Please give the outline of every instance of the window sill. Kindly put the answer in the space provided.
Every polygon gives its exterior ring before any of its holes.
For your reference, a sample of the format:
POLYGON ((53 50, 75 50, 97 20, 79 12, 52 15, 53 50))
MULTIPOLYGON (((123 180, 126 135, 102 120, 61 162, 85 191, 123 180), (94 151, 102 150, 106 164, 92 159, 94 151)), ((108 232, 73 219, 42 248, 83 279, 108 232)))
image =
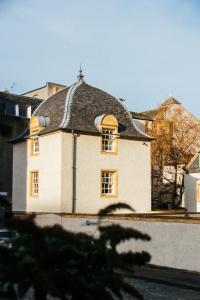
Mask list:
POLYGON ((104 154, 111 154, 116 155, 119 153, 116 151, 107 151, 101 150, 101 152, 99 153, 104 154))
POLYGON ((100 198, 107 198, 105 199, 114 198, 118 198, 118 195, 102 195, 101 193, 100 198))

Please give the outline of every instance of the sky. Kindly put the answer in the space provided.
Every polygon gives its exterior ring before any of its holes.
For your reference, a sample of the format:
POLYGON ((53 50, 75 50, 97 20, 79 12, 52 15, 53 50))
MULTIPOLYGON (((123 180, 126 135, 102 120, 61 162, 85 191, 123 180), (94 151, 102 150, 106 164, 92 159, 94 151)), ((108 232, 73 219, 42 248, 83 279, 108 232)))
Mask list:
POLYGON ((18 94, 43 86, 48 81, 69 85, 75 81, 81 63, 86 82, 108 92, 114 96, 124 99, 129 109, 138 112, 154 108, 163 102, 168 96, 173 96, 195 115, 200 117, 200 1, 195 0, 60 0, 0 0, 0 89, 8 88, 12 92, 18 94))

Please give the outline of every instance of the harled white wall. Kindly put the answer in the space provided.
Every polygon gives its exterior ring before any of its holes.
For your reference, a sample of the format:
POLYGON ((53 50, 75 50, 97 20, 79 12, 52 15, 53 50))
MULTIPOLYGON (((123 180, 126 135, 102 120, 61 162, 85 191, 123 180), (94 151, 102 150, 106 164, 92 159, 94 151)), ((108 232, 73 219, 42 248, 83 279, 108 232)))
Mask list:
MULTIPOLYGON (((102 208, 109 204, 119 202, 124 202, 130 204, 138 212, 147 212, 151 210, 151 184, 150 149, 150 143, 121 139, 118 140, 118 154, 101 154, 101 137, 85 135, 81 135, 77 137, 77 192, 76 213, 96 213, 102 208), (118 198, 100 198, 100 169, 113 169, 118 171, 118 198)), ((67 133, 63 133, 63 153, 65 157, 65 168, 63 165, 63 182, 62 186, 63 193, 63 197, 62 201, 63 205, 63 211, 71 212, 72 202, 72 156, 73 138, 72 134, 67 133)))
MULTIPOLYGON (((77 190, 76 213, 96 213, 102 208, 112 203, 123 202, 130 204, 137 212, 149 212, 151 209, 151 185, 150 144, 139 141, 120 139, 118 141, 118 154, 101 154, 101 136, 79 135, 77 138, 77 190), (100 192, 101 184, 100 179, 101 169, 113 169, 118 171, 118 198, 100 198, 100 192)), ((19 179, 22 185, 26 185, 26 212, 72 212, 72 181, 73 142, 73 134, 60 131, 52 134, 44 135, 39 138, 40 148, 40 155, 32 156, 30 152, 30 141, 28 141, 27 154, 28 161, 26 166, 23 161, 23 157, 19 158, 22 162, 21 169, 27 169, 26 182, 23 178, 19 179), (30 189, 30 171, 39 171, 39 196, 31 196, 30 189)), ((14 211, 19 211, 20 192, 18 198, 14 206, 14 211)), ((15 158, 19 155, 16 151, 15 158)))
POLYGON ((185 193, 184 195, 185 207, 188 211, 193 212, 199 212, 200 210, 200 203, 197 203, 196 196, 196 185, 197 183, 200 179, 200 173, 190 173, 184 175, 185 193))
POLYGON ((28 179, 27 194, 27 212, 61 212, 61 187, 62 163, 61 159, 62 147, 62 132, 57 132, 55 133, 46 135, 39 137, 40 149, 39 155, 32 156, 30 152, 31 148, 29 144, 28 151, 28 162, 27 175, 28 179), (39 173, 39 196, 31 196, 30 187, 30 172, 38 169, 39 173))
POLYGON ((58 132, 53 135, 53 139, 51 134, 39 138, 40 144, 40 151, 39 155, 31 155, 30 139, 29 141, 14 145, 13 154, 14 152, 13 159, 13 211, 36 212, 61 212, 61 187, 62 163, 61 159, 62 147, 62 132, 58 132), (31 196, 31 171, 39 171, 39 196, 31 196))

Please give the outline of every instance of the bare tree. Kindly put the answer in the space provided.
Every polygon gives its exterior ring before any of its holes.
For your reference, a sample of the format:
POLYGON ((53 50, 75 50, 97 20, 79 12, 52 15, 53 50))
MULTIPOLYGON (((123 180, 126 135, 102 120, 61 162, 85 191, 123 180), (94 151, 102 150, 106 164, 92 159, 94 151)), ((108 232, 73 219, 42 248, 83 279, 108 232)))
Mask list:
POLYGON ((171 109, 167 106, 161 106, 156 116, 152 127, 147 129, 149 134, 155 137, 155 140, 152 144, 152 165, 153 189, 155 189, 155 178, 157 178, 157 184, 160 183, 160 188, 159 195, 166 193, 166 188, 168 185, 168 192, 170 191, 172 207, 178 207, 181 203, 184 190, 183 169, 185 165, 189 162, 191 158, 200 147, 200 121, 188 112, 180 105, 179 105, 171 109))

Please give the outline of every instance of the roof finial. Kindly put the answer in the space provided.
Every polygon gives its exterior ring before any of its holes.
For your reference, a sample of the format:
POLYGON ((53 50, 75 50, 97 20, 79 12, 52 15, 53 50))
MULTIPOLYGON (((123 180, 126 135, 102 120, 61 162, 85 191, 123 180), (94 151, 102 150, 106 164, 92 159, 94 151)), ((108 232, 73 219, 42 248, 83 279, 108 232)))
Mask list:
POLYGON ((84 76, 82 73, 81 63, 80 66, 79 73, 77 77, 79 81, 82 80, 83 80, 84 76))

